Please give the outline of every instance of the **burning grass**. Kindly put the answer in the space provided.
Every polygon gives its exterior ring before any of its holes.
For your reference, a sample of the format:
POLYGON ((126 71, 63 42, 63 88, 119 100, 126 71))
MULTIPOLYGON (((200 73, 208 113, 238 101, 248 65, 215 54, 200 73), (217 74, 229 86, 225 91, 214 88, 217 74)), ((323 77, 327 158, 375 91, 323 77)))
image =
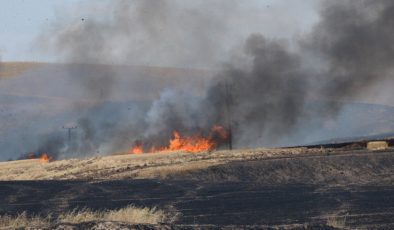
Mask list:
POLYGON ((45 163, 49 163, 50 157, 49 158, 48 154, 45 153, 41 155, 39 159, 40 159, 40 162, 45 163))
POLYGON ((227 130, 222 126, 218 125, 214 125, 211 129, 210 133, 205 137, 201 135, 186 136, 182 136, 181 133, 175 130, 173 132, 173 137, 169 141, 167 146, 156 147, 155 145, 150 146, 148 151, 144 151, 144 145, 142 141, 137 141, 134 145, 129 151, 130 154, 141 154, 145 152, 149 153, 166 152, 180 151, 192 153, 196 153, 205 151, 209 151, 227 141, 229 137, 227 130))
POLYGON ((39 155, 33 153, 29 153, 23 157, 21 158, 24 159, 30 160, 33 159, 37 159, 40 161, 38 162, 45 163, 49 163, 50 159, 51 161, 52 159, 47 153, 43 153, 39 155))
POLYGON ((43 228, 48 228, 55 225, 64 223, 73 224, 78 224, 86 222, 111 221, 112 222, 121 222, 133 224, 147 224, 170 223, 174 222, 177 218, 177 215, 171 215, 163 211, 156 208, 142 208, 131 205, 120 209, 112 210, 94 211, 89 209, 75 210, 62 214, 60 214, 56 219, 49 215, 45 217, 39 216, 29 216, 25 211, 17 216, 10 216, 8 215, 0 216, 0 229, 13 229, 30 227, 43 228))

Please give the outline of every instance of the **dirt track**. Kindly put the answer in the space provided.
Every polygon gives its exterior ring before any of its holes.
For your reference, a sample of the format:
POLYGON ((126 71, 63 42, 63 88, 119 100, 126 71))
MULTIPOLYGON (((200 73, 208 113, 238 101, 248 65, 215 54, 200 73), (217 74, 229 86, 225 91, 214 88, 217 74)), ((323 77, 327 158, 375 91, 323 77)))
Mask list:
POLYGON ((253 223, 255 225, 284 225, 310 223, 325 223, 329 215, 342 216, 347 216, 347 225, 355 227, 388 226, 394 226, 392 222, 394 218, 394 186, 356 186, 340 187, 323 189, 317 185, 258 185, 251 183, 233 183, 228 182, 213 184, 202 183, 196 184, 179 181, 167 181, 161 182, 153 180, 101 182, 94 183, 84 182, 47 181, 43 182, 1 182, 1 212, 16 213, 25 210, 36 213, 54 213, 69 209, 80 207, 89 207, 94 209, 113 208, 121 207, 131 203, 141 206, 158 206, 164 208, 174 208, 183 214, 177 223, 184 224, 242 225, 253 223))

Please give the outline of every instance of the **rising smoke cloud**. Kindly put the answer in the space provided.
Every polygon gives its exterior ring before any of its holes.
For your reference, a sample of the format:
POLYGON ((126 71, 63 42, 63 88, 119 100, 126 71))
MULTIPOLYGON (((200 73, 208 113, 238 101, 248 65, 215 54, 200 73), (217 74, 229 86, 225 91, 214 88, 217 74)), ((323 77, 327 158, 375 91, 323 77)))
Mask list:
MULTIPOLYGON (((221 0, 210 3, 184 3, 184 1, 157 1, 153 0, 141 1, 127 1, 121 0, 104 3, 105 12, 102 18, 84 16, 74 22, 64 21, 56 22, 55 26, 47 30, 37 39, 39 47, 58 54, 63 62, 74 63, 67 70, 75 82, 82 87, 79 91, 83 91, 83 100, 91 103, 82 103, 76 99, 74 108, 80 115, 77 124, 82 133, 78 141, 72 144, 57 142, 60 149, 69 155, 73 152, 93 152, 105 145, 109 151, 115 151, 123 148, 126 144, 130 145, 133 138, 141 137, 144 133, 149 119, 140 116, 141 112, 134 112, 135 117, 125 116, 130 120, 135 120, 140 122, 124 121, 125 117, 109 110, 109 101, 114 91, 115 78, 120 72, 111 64, 145 65, 188 66, 210 65, 220 56, 219 51, 223 50, 218 41, 226 41, 227 20, 233 15, 238 15, 239 3, 231 1, 219 8, 221 0), (208 10, 212 3, 217 6, 215 11, 208 10), (81 148, 86 144, 91 148, 81 148)), ((145 74, 128 76, 145 82, 143 87, 149 90, 149 80, 145 74)), ((133 108, 139 110, 141 106, 133 106, 133 108)), ((152 112, 143 111, 153 117, 152 112)), ((100 8, 100 4, 92 4, 100 8)), ((43 143, 49 142, 45 139, 43 143)))
MULTIPOLYGON (((215 1, 211 3, 199 3, 195 5, 181 1, 117 1, 109 7, 110 15, 103 20, 87 19, 72 25, 50 30, 51 37, 50 50, 57 52, 68 62, 81 63, 163 64, 177 66, 207 66, 221 69, 203 97, 171 89, 165 90, 143 115, 131 119, 139 120, 139 125, 120 130, 114 123, 106 123, 106 129, 101 130, 103 120, 94 118, 95 114, 111 115, 95 107, 95 113, 89 113, 92 117, 81 117, 85 124, 99 128, 89 133, 87 141, 100 144, 111 136, 113 143, 124 143, 124 136, 118 134, 138 135, 143 138, 160 142, 167 140, 173 129, 188 133, 207 131, 214 124, 233 125, 236 146, 285 145, 291 143, 303 143, 303 137, 299 135, 299 130, 309 127, 309 120, 315 120, 313 128, 319 128, 326 118, 335 118, 341 108, 344 99, 358 95, 380 79, 392 78, 394 55, 393 41, 394 37, 394 3, 388 0, 370 1, 326 1, 321 4, 320 21, 311 32, 301 37, 295 46, 283 40, 266 36, 257 32, 249 36, 243 44, 241 52, 234 47, 234 56, 229 55, 228 43, 234 31, 228 32, 233 17, 248 17, 241 12, 242 6, 236 1, 215 1), (222 9, 219 14, 211 9, 222 9), (219 68, 217 63, 227 63, 219 68), (116 136, 123 136, 119 141, 116 136)), ((111 65, 95 77, 83 73, 88 64, 71 71, 93 98, 99 98, 102 105, 113 89, 111 65)))
MULTIPOLYGON (((369 1, 327 1, 322 4, 321 11, 321 21, 310 34, 301 39, 299 49, 294 53, 283 43, 274 39, 269 39, 259 34, 253 34, 246 41, 244 45, 244 52, 251 62, 250 68, 238 68, 237 64, 231 63, 216 78, 216 83, 209 89, 206 97, 200 107, 190 111, 204 111, 205 116, 201 119, 210 123, 222 123, 228 120, 227 116, 231 116, 234 129, 235 140, 238 146, 279 145, 287 145, 291 139, 296 143, 302 143, 302 136, 297 136, 297 128, 308 128, 308 120, 319 118, 317 123, 322 123, 328 118, 334 119, 342 107, 344 99, 361 94, 374 83, 386 78, 392 78, 393 71, 394 51, 391 43, 394 35, 393 23, 394 19, 392 12, 394 5, 391 1, 379 1, 373 3, 369 1), (226 104, 227 99, 229 108, 230 112, 227 111, 226 104), (306 59, 317 58, 315 62, 306 59)), ((166 132, 175 127, 180 129, 185 128, 178 125, 181 119, 176 119, 177 123, 162 120, 163 117, 179 117, 185 109, 170 109, 168 113, 163 112, 161 105, 159 109, 152 107, 155 112, 149 112, 159 117, 161 125, 168 124, 166 132)), ((160 102, 164 106, 172 103, 179 104, 178 97, 174 97, 165 102, 160 102)), ((160 127, 154 122, 148 122, 155 127, 160 127)), ((207 127, 197 125, 201 129, 207 129, 207 127)), ((202 120, 194 119, 195 123, 202 120)))
MULTIPOLYGON (((311 33, 300 41, 300 49, 296 52, 292 52, 286 45, 275 39, 267 39, 263 35, 255 34, 250 36, 245 43, 244 48, 246 56, 252 60, 249 68, 237 68, 235 64, 231 64, 221 73, 217 76, 216 83, 209 89, 206 97, 200 107, 191 111, 204 111, 205 115, 202 119, 208 123, 223 123, 230 118, 233 124, 236 143, 241 146, 278 144, 282 145, 287 144, 283 140, 289 141, 294 134, 295 142, 302 141, 302 137, 296 137, 296 128, 308 126, 306 120, 321 117, 320 123, 329 118, 334 118, 339 111, 345 98, 361 94, 374 83, 386 78, 392 77, 394 52, 391 44, 394 34, 393 24, 394 16, 390 13, 394 6, 391 1, 379 1, 373 4, 369 1, 327 1, 322 4, 321 13, 321 21, 311 33), (301 63, 305 60, 304 52, 312 55, 306 58, 318 57, 320 68, 307 66, 314 62, 301 63), (225 108, 227 100, 230 108, 225 108), (312 99, 317 97, 321 100, 312 99)), ((157 108, 151 107, 155 112, 149 112, 159 117, 161 126, 168 124, 166 132, 175 127, 179 129, 186 128, 178 125, 180 119, 176 119, 177 123, 162 120, 163 117, 178 117, 185 109, 176 110, 170 109, 170 113, 164 113, 162 107, 157 108)), ((147 122, 154 127, 160 127, 154 122, 147 122)), ((201 129, 207 129, 207 127, 197 125, 201 129)), ((169 99, 178 104, 177 99, 169 99)), ((172 104, 167 101, 160 104, 172 104)), ((187 121, 188 126, 194 123, 187 121)), ((202 120, 194 119, 195 123, 202 120)))
POLYGON ((241 10, 242 4, 235 0, 225 1, 217 0, 209 2, 156 0, 136 1, 117 0, 109 2, 88 4, 92 8, 97 8, 98 13, 102 13, 100 17, 90 16, 83 16, 74 21, 64 21, 58 22, 57 26, 45 32, 38 40, 43 42, 40 46, 59 53, 62 61, 77 63, 91 63, 152 65, 192 67, 211 67, 220 57, 225 45, 230 38, 227 39, 229 23, 236 21, 231 17, 238 16, 244 16, 245 12, 241 10))
POLYGON ((321 11, 322 21, 317 25, 308 42, 309 48, 322 58, 328 64, 328 71, 323 73, 323 77, 326 81, 324 93, 328 95, 335 91, 336 96, 343 97, 349 95, 362 93, 368 87, 376 81, 386 78, 392 78, 393 69, 392 64, 394 60, 394 48, 391 41, 394 39, 394 15, 391 13, 394 8, 394 2, 385 0, 373 1, 358 1, 356 2, 347 0, 345 1, 326 1, 321 11))

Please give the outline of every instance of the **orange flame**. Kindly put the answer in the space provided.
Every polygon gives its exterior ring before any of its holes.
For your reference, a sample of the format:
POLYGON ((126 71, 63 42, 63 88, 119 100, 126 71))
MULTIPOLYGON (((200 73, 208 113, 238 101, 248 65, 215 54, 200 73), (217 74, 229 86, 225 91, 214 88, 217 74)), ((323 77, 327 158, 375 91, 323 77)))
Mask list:
MULTIPOLYGON (((215 140, 215 136, 222 140, 226 140, 228 138, 228 134, 226 130, 222 126, 216 125, 212 127, 210 135, 206 138, 199 135, 184 137, 177 131, 173 131, 173 138, 169 140, 168 146, 162 147, 157 147, 153 146, 149 149, 149 153, 162 152, 177 151, 181 151, 193 153, 207 151, 211 150, 216 147, 218 143, 215 140)), ((143 147, 141 143, 136 143, 132 149, 128 152, 135 154, 139 154, 144 152, 143 147)))
POLYGON ((48 163, 49 162, 49 158, 48 154, 44 153, 42 155, 41 153, 40 159, 39 157, 40 162, 44 163, 48 163))
POLYGON ((143 152, 143 147, 141 143, 136 143, 129 151, 130 154, 142 154, 143 152))
POLYGON ((218 125, 214 125, 211 130, 212 130, 212 133, 217 133, 221 139, 225 140, 228 139, 229 135, 228 133, 223 126, 218 125))
POLYGON ((175 131, 173 133, 173 137, 174 138, 169 141, 169 146, 164 150, 167 151, 182 151, 195 153, 198 152, 207 151, 211 149, 215 146, 215 143, 211 140, 210 139, 198 136, 188 137, 182 137, 179 132, 175 131))

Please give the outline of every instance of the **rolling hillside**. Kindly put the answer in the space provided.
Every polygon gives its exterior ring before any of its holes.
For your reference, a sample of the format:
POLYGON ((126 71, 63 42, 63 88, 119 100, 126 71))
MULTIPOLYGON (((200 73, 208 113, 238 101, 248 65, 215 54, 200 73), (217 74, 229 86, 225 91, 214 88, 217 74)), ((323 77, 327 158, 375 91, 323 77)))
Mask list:
POLYGON ((0 163, 0 215, 13 215, 26 211, 31 214, 45 216, 49 214, 56 216, 71 210, 85 208, 96 210, 115 210, 131 204, 140 207, 158 208, 173 215, 175 222, 168 224, 134 226, 130 224, 108 221, 71 224, 62 224, 71 229, 80 229, 86 226, 134 227, 138 229, 238 229, 242 228, 253 229, 391 229, 394 225, 393 150, 389 149, 385 151, 371 152, 364 150, 289 148, 291 149, 259 149, 224 151, 194 154, 186 153, 168 153, 98 157, 80 160, 66 160, 43 163, 36 160, 29 160, 0 163))

